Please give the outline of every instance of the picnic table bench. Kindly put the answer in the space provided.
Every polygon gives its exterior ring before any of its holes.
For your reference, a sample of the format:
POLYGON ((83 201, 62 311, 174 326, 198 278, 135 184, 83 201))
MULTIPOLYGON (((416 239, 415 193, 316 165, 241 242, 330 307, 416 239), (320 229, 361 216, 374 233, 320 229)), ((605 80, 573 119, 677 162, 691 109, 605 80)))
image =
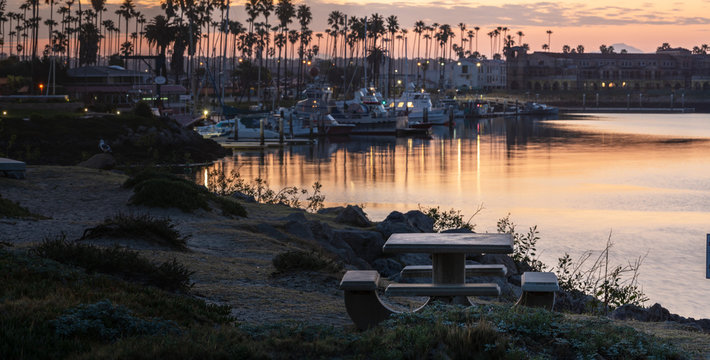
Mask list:
MULTIPOLYGON (((407 266, 402 271, 402 277, 414 277, 431 276, 431 283, 419 284, 392 283, 386 288, 385 294, 389 296, 426 296, 431 297, 419 310, 432 301, 442 301, 456 304, 471 305, 468 296, 500 296, 500 287, 494 283, 466 283, 466 276, 505 276, 508 270, 502 265, 465 265, 466 253, 513 253, 513 242, 511 234, 439 233, 408 233, 391 235, 383 247, 383 252, 400 253, 428 253, 432 255, 432 265, 407 266)), ((363 329, 373 326, 384 320, 396 311, 384 304, 377 293, 379 273, 373 270, 352 270, 345 273, 339 288, 345 291, 345 301, 347 312, 358 328, 363 329)), ((532 306, 544 306, 551 309, 554 302, 554 292, 558 289, 556 276, 551 273, 525 273, 522 278, 523 294, 517 304, 532 306), (541 277, 534 274, 548 274, 541 277)))
POLYGON ((24 179, 25 177, 26 164, 24 162, 6 158, 0 157, 0 174, 5 176, 17 179, 24 179))

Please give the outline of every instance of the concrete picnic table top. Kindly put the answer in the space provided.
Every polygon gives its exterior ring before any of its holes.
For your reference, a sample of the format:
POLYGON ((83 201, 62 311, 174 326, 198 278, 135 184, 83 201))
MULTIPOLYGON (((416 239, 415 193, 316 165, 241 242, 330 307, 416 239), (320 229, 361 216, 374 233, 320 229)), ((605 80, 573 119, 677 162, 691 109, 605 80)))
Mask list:
POLYGON ((447 253, 513 253, 513 240, 511 234, 465 233, 397 233, 391 235, 384 245, 383 252, 396 253, 428 253, 432 254, 447 253))

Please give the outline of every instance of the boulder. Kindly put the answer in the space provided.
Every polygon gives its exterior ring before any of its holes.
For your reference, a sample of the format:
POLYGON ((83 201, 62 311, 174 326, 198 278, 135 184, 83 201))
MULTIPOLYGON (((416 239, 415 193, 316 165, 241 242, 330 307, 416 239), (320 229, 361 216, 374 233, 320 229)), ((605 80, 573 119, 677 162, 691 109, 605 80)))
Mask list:
POLYGON ((403 215, 411 226, 417 229, 421 232, 428 233, 434 232, 433 228, 435 220, 418 210, 411 210, 403 215))
POLYGON ((507 278, 519 274, 517 267, 515 263, 511 257, 506 254, 485 254, 483 255, 472 256, 471 259, 478 262, 482 264, 502 264, 506 266, 507 270, 507 278))
POLYGON ((621 320, 633 320, 647 322, 650 318, 647 310, 639 306, 630 304, 626 304, 617 308, 611 313, 610 317, 614 319, 621 320))
POLYGON ((256 202, 254 196, 248 195, 240 192, 236 192, 232 194, 232 197, 239 200, 249 203, 253 203, 256 202))
POLYGON ((346 208, 339 212, 335 220, 336 222, 350 225, 360 227, 368 227, 373 226, 371 222, 367 217, 363 210, 358 206, 348 205, 346 208))
POLYGON ((111 154, 107 153, 100 153, 102 154, 97 154, 93 156, 87 160, 79 163, 78 166, 83 167, 95 169, 105 170, 109 170, 114 168, 116 164, 116 160, 111 154))
POLYGON ((475 232, 471 230, 466 228, 459 228, 457 229, 450 229, 442 231, 440 232, 443 233, 473 233, 475 232))
POLYGON ((309 221, 305 224, 309 226, 314 238, 323 249, 338 256, 341 260, 347 264, 353 265, 357 269, 361 269, 365 270, 373 268, 368 262, 359 257, 346 241, 339 237, 336 237, 333 229, 327 224, 317 221, 309 221))
POLYGON ((314 235, 310 227, 307 222, 303 222, 299 221, 289 220, 284 226, 283 228, 286 233, 299 238, 303 239, 314 240, 314 235))
POLYGON ((373 268, 379 272, 382 275, 386 277, 390 277, 397 274, 401 271, 403 267, 400 263, 395 260, 391 258, 378 258, 373 263, 373 268))
MULTIPOLYGON (((382 233, 385 239, 389 238, 394 233, 419 233, 424 232, 422 229, 428 230, 427 225, 423 219, 416 214, 409 214, 413 212, 410 211, 408 216, 397 211, 393 211, 388 215, 386 219, 376 225, 377 231, 382 233), (414 223, 410 222, 410 217, 414 223)), ((432 230, 426 232, 433 232, 433 220, 432 222, 432 230)))
POLYGON ((347 230, 334 230, 333 233, 335 238, 346 242, 353 250, 357 256, 371 263, 382 256, 382 247, 385 242, 382 236, 379 232, 373 231, 347 230))
POLYGON ((317 211, 318 214, 325 215, 339 215, 345 208, 341 206, 337 206, 339 207, 330 207, 321 209, 317 211))

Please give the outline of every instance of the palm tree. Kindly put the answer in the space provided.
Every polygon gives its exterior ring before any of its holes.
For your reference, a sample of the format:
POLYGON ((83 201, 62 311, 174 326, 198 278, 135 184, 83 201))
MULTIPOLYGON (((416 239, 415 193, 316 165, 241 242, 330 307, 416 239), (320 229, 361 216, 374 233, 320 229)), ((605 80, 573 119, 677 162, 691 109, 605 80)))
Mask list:
POLYGON ((464 32, 466 29, 466 24, 462 22, 458 24, 458 26, 460 30, 460 48, 463 49, 464 37, 464 32))
POLYGON ((551 30, 547 30, 546 32, 548 36, 548 45, 547 47, 548 53, 551 47, 551 36, 552 32, 551 30))
POLYGON ((171 25, 166 17, 162 15, 157 15, 151 20, 145 28, 145 37, 149 45, 156 47, 156 52, 165 57, 167 47, 173 42, 175 38, 174 34, 175 28, 171 25))
POLYGON ((125 33, 125 40, 123 45, 122 43, 122 47, 124 55, 128 55, 132 52, 130 51, 132 47, 128 40, 129 33, 128 26, 129 19, 131 19, 135 12, 135 6, 132 0, 124 0, 119 9, 120 13, 119 14, 124 18, 126 22, 125 33))
POLYGON ((519 42, 518 40, 519 45, 522 45, 523 41, 522 43, 522 39, 524 35, 525 34, 521 31, 518 31, 517 34, 519 38, 519 42))
POLYGON ((327 24, 331 27, 330 32, 333 38, 333 47, 331 55, 331 60, 335 61, 337 54, 337 39, 340 32, 341 28, 344 24, 343 19, 344 14, 339 11, 332 11, 328 16, 327 20, 327 24))
POLYGON ((474 31, 472 30, 468 30, 467 34, 468 40, 468 44, 469 52, 470 54, 472 50, 472 46, 474 35, 474 31))
POLYGON ((280 80, 281 72, 280 74, 282 59, 282 50, 285 46, 284 57, 286 57, 288 40, 287 38, 288 34, 288 25, 293 22, 293 18, 296 16, 295 8, 291 0, 279 0, 275 10, 280 25, 281 33, 278 39, 274 40, 279 49, 279 59, 277 65, 277 98, 280 99, 279 93, 280 93, 280 80))
POLYGON ((479 52, 478 47, 478 32, 480 29, 481 28, 477 26, 475 27, 474 28, 475 32, 476 44, 476 48, 475 50, 477 54, 479 52))
POLYGON ((395 33, 399 30, 399 26, 397 16, 391 14, 386 20, 387 26, 386 24, 387 30, 390 34, 390 38, 389 39, 391 44, 388 59, 389 66, 388 67, 388 78, 386 92, 385 96, 389 97, 391 82, 389 79, 392 72, 392 61, 394 58, 394 43, 395 39, 394 37, 395 33))
POLYGON ((299 67, 297 85, 297 92, 300 92, 300 88, 302 76, 304 49, 305 45, 304 40, 308 40, 308 34, 310 31, 308 26, 312 20, 312 15, 311 10, 309 6, 305 4, 302 4, 298 6, 296 15, 300 25, 301 29, 300 36, 299 59, 298 63, 299 67))

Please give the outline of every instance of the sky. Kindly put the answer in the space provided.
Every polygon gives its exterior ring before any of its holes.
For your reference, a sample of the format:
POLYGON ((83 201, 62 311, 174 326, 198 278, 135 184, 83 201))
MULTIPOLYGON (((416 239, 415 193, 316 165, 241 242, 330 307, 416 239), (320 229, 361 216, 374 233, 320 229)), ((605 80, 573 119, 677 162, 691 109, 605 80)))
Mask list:
MULTIPOLYGON (((563 44, 575 47, 580 44, 584 46, 587 52, 598 51, 599 45, 624 43, 646 52, 652 52, 664 42, 688 48, 710 42, 710 0, 660 1, 628 0, 624 1, 600 0, 592 2, 573 0, 544 1, 528 0, 506 1, 479 0, 397 0, 390 2, 379 0, 312 0, 295 2, 309 4, 314 15, 311 27, 316 32, 325 30, 327 16, 331 11, 338 10, 348 15, 362 17, 376 12, 384 16, 397 15, 400 25, 411 30, 415 21, 422 20, 428 25, 435 23, 452 25, 456 31, 456 41, 460 40, 457 24, 464 23, 469 28, 480 26, 478 46, 481 53, 488 54, 490 50, 490 40, 485 34, 497 26, 505 26, 512 30, 509 34, 524 31, 523 42, 528 43, 531 49, 540 51, 543 44, 548 40, 546 31, 551 29, 550 46, 552 51, 561 51, 563 44)), ((158 0, 135 0, 148 18, 160 13, 158 0)), ((243 0, 232 4, 230 18, 245 21, 243 0)), ((21 0, 8 0, 7 11, 16 11, 21 0)), ((109 14, 113 14, 119 1, 109 0, 109 14)), ((48 17, 47 4, 40 0, 43 7, 43 19, 48 17)), ((90 0, 82 0, 85 5, 90 6, 90 0)))

